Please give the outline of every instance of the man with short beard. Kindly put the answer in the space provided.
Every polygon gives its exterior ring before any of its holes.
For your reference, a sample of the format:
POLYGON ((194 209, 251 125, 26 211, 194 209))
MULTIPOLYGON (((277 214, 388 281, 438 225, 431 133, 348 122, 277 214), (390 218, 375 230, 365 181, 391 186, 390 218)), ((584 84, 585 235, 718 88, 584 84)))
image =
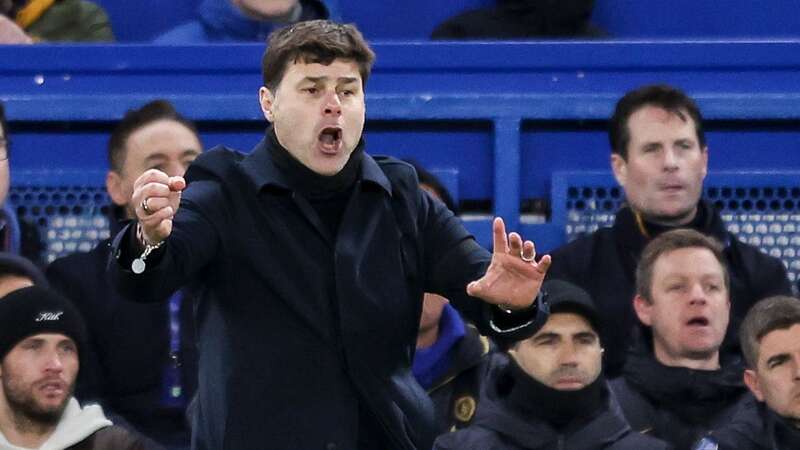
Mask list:
POLYGON ((433 447, 438 450, 537 449, 603 450, 655 450, 667 448, 665 442, 634 432, 624 418, 601 370, 602 349, 597 331, 598 315, 588 294, 572 284, 558 280, 549 280, 541 287, 551 311, 548 320, 532 337, 514 342, 508 341, 510 358, 495 356, 496 367, 491 372, 475 419, 470 426, 456 432, 440 436, 433 447))
POLYGON ((79 351, 85 344, 85 328, 79 313, 65 298, 40 286, 29 286, 11 292, 0 300, 0 365, 0 450, 40 449, 45 450, 79 449, 110 450, 138 450, 157 448, 145 440, 115 426, 106 418, 98 405, 81 406, 72 395, 79 368, 79 351))
POLYGON ((633 428, 668 441, 678 450, 690 448, 693 443, 709 431, 728 422, 742 406, 752 399, 742 381, 742 365, 739 358, 722 356, 720 349, 728 327, 731 304, 729 297, 729 279, 721 243, 694 230, 683 229, 666 232, 654 239, 645 247, 636 274, 636 294, 634 308, 642 326, 642 338, 628 356, 621 376, 610 383, 624 413, 633 428))

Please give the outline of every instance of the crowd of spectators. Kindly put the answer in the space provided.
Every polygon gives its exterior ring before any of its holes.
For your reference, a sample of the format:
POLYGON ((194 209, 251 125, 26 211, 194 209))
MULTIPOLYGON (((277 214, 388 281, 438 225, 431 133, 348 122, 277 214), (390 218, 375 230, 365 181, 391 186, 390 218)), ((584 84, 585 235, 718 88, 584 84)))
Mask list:
MULTIPOLYGON (((483 322, 477 307, 464 316, 441 293, 419 292, 418 305, 398 310, 419 320, 410 372, 429 397, 415 406, 435 418, 435 448, 724 449, 796 448, 800 440, 800 311, 782 263, 726 232, 718 213, 700 197, 709 159, 701 112, 693 100, 671 85, 648 85, 629 91, 619 100, 610 122, 611 168, 627 199, 614 225, 566 245, 542 258, 514 232, 494 244, 513 248, 521 260, 548 273, 532 305, 518 310, 498 304, 483 322)), ((205 320, 221 305, 199 301, 211 282, 218 293, 230 288, 219 273, 206 272, 187 284, 147 286, 158 295, 144 303, 129 302, 114 287, 107 270, 118 259, 132 262, 120 277, 132 277, 165 259, 179 270, 185 266, 168 258, 177 251, 213 258, 202 250, 178 244, 147 260, 163 240, 154 245, 136 224, 156 206, 138 198, 144 176, 165 173, 166 197, 184 189, 175 185, 203 150, 195 125, 162 99, 129 111, 113 130, 108 145, 107 191, 114 204, 109 217, 113 236, 88 253, 71 255, 47 265, 46 278, 39 273, 41 238, 8 207, 3 208, 0 265, 0 373, 0 448, 151 448, 190 448, 190 434, 216 413, 213 403, 198 407, 198 366, 217 367, 198 353, 198 326, 205 335, 216 333, 205 320), (128 251, 142 244, 143 254, 133 259, 128 251)), ((328 178, 308 173, 314 164, 282 150, 286 138, 274 126, 294 111, 277 94, 281 82, 299 63, 346 71, 351 60, 336 54, 288 64, 266 81, 259 98, 269 126, 260 151, 277 169, 310 182, 289 188, 319 219, 320 234, 336 238, 351 190, 321 197, 319 189, 330 189, 342 174, 361 180, 348 161, 328 178)), ((169 31, 157 40, 164 43, 262 41, 278 25, 328 16, 323 2, 275 2, 270 9, 255 1, 206 0, 199 5, 198 20, 169 31)), ((0 36, 12 36, 16 43, 52 40, 113 40, 106 17, 87 2, 6 2, 0 36), (48 34, 49 25, 40 24, 62 7, 82 8, 88 29, 79 36, 48 34)), ((436 217, 456 227, 457 206, 438 179, 419 165, 390 162, 419 180, 409 188, 436 217)), ((356 418, 375 435, 357 435, 360 444, 391 441, 380 416, 370 415, 355 388, 356 418)), ((11 175, 8 164, 11 135, 0 106, 0 203, 5 199, 11 175)), ((213 151, 193 172, 202 187, 219 175, 211 164, 222 153, 213 151)), ((324 150, 353 135, 327 128, 320 130, 324 150)), ((432 274, 404 274, 412 295, 432 274)), ((226 385, 232 396, 271 388, 226 385)), ((327 89, 327 77, 306 77, 313 91, 327 89)), ((359 128, 352 155, 363 155, 359 128)), ((400 246, 399 265, 404 271, 408 249, 400 246)), ((325 106, 325 115, 341 114, 340 106, 325 106)), ((451 291, 460 307, 467 293, 451 291)), ((249 398, 268 412, 271 406, 259 398, 249 398)), ((341 77, 350 93, 355 77, 341 77)), ((225 311, 242 320, 248 311, 225 311)), ((485 256, 470 246, 469 257, 485 256)), ((199 199, 190 196, 186 204, 196 206, 199 199)), ((458 246, 471 239, 459 234, 458 246)), ((337 347, 319 352, 346 352, 337 347)), ((337 365, 339 355, 327 356, 337 365)))

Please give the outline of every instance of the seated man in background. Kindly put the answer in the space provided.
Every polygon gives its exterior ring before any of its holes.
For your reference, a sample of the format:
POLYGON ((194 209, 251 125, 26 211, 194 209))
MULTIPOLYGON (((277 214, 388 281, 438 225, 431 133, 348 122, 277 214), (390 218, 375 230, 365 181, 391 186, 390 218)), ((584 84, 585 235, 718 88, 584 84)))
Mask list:
POLYGON ((80 367, 80 355, 85 347, 85 327, 78 311, 63 297, 40 286, 28 286, 13 291, 0 299, 0 375, 2 386, 0 393, 0 449, 41 449, 54 450, 79 449, 113 450, 140 450, 158 448, 147 440, 111 423, 98 405, 80 406, 72 394, 80 367))
POLYGON ((479 405, 476 420, 465 429, 440 436, 433 447, 440 450, 532 449, 559 448, 574 450, 605 449, 655 450, 667 448, 666 443, 633 431, 622 415, 601 371, 602 349, 597 331, 597 312, 588 294, 572 284, 558 280, 548 280, 542 288, 550 308, 550 315, 543 327, 531 337, 512 344, 507 360, 499 355, 495 357, 499 362, 487 381, 485 396, 479 405))
MULTIPOLYGON (((446 298, 432 293, 425 293, 412 369, 416 379, 428 393, 434 403, 438 434, 466 427, 472 421, 480 395, 480 390, 489 368, 490 355, 494 345, 471 324, 466 324, 459 314, 446 298)), ((457 208, 449 192, 435 176, 414 162, 409 161, 417 172, 421 188, 441 202, 457 215, 457 208)))
POLYGON ((746 315, 740 331, 741 345, 747 367, 744 373, 744 381, 760 403, 740 411, 731 423, 715 431, 695 446, 697 450, 779 450, 800 449, 800 301, 794 297, 777 296, 760 301, 746 315))
MULTIPOLYGON (((90 337, 90 345, 86 354, 87 366, 78 383, 78 399, 99 401, 108 412, 121 416, 136 429, 165 445, 189 446, 189 430, 184 414, 187 401, 195 392, 197 372, 193 319, 193 297, 184 290, 179 290, 165 303, 140 304, 123 300, 110 285, 104 272, 110 251, 107 239, 90 252, 73 254, 55 261, 47 268, 47 275, 53 286, 73 301, 86 318, 90 337)), ((109 141, 108 155, 110 167, 106 181, 107 190, 113 202, 111 228, 112 237, 121 227, 122 221, 133 217, 133 206, 129 203, 135 179, 148 169, 157 168, 173 176, 183 175, 189 165, 203 150, 194 125, 180 114, 167 101, 157 100, 127 113, 113 131, 109 141)))
POLYGON ((104 9, 95 3, 85 0, 0 0, 0 44, 21 44, 41 41, 56 42, 113 42, 114 38, 108 16, 104 9))
POLYGON ((197 10, 198 18, 168 31, 155 39, 153 43, 166 44, 218 43, 229 42, 265 42, 271 31, 283 25, 308 20, 329 18, 330 14, 324 0, 203 0, 197 10))
POLYGON ((637 293, 634 302, 635 311, 644 327, 639 345, 629 354, 621 376, 610 383, 627 419, 634 429, 668 441, 678 450, 687 449, 707 432, 729 421, 743 404, 753 400, 742 381, 743 367, 739 358, 732 356, 722 359, 720 349, 728 326, 731 305, 729 298, 729 278, 722 247, 717 241, 694 230, 682 229, 664 233, 654 239, 645 247, 636 274, 637 293))
POLYGON ((739 240, 727 230, 718 212, 707 202, 701 199, 703 181, 707 173, 709 153, 704 132, 701 114, 695 102, 680 90, 667 85, 652 85, 639 88, 627 93, 618 102, 610 124, 611 164, 616 180, 624 190, 627 204, 617 212, 613 227, 602 228, 554 251, 549 277, 571 281, 588 291, 597 304, 601 317, 601 334, 607 350, 604 366, 609 377, 618 375, 624 363, 626 352, 632 341, 632 331, 638 322, 630 303, 634 296, 635 269, 646 244, 661 233, 678 228, 690 228, 723 242, 725 262, 730 269, 729 295, 731 302, 731 326, 724 340, 723 353, 738 353, 736 330, 750 306, 760 299, 773 295, 791 295, 791 286, 782 262, 739 240))
POLYGON ((40 253, 43 246, 37 229, 35 225, 26 221, 19 220, 16 213, 10 204, 6 201, 10 187, 10 141, 8 125, 3 104, 0 102, 0 204, 2 208, 0 212, 0 251, 21 254, 36 264, 41 265, 40 253))

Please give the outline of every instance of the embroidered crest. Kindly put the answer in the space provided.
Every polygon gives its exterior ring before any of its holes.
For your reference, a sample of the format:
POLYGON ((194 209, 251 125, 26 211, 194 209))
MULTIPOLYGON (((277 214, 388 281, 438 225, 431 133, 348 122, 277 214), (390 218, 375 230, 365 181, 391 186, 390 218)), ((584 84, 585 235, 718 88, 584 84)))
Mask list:
POLYGON ((476 401, 472 396, 466 395, 461 397, 460 397, 455 401, 454 408, 454 415, 457 420, 461 422, 469 422, 473 418, 476 408, 476 401))

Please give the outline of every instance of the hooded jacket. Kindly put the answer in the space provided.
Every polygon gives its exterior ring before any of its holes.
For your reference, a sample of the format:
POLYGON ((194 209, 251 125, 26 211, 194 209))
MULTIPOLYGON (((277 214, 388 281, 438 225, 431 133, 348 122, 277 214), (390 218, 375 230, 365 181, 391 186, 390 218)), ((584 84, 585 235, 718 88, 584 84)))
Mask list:
POLYGON ((754 399, 742 381, 743 365, 735 358, 722 361, 720 369, 711 371, 668 366, 662 365, 644 345, 639 346, 629 355, 622 376, 611 381, 611 386, 627 419, 634 430, 652 435, 670 443, 678 450, 689 449, 693 443, 712 430, 729 422, 742 408, 754 399))
POLYGON ((440 436, 435 442, 434 450, 607 450, 656 450, 669 448, 663 442, 634 432, 625 420, 617 403, 607 386, 603 385, 604 404, 599 411, 587 411, 587 417, 572 422, 559 430, 544 420, 531 417, 517 406, 524 400, 513 402, 510 396, 518 394, 509 375, 511 361, 504 365, 499 363, 479 405, 477 415, 472 425, 456 432, 440 436))
MULTIPOLYGON (((36 450, 142 450, 159 448, 141 438, 137 437, 118 427, 112 426, 112 422, 104 416, 102 409, 99 405, 88 405, 82 408, 75 398, 71 398, 55 430, 45 443, 36 450)), ((31 450, 10 444, 0 431, 0 450, 31 450)))
MULTIPOLYGON (((614 226, 600 229, 561 247, 551 253, 552 263, 547 275, 548 279, 560 279, 572 282, 587 291, 595 303, 600 317, 600 335, 605 347, 604 369, 609 379, 620 375, 628 351, 634 341, 633 331, 639 323, 632 306, 635 292, 635 270, 643 249, 652 238, 669 229, 654 226, 639 228, 631 208, 624 207, 617 212, 614 226)), ((727 230, 719 214, 706 201, 700 201, 695 220, 686 226, 717 239, 724 245, 724 253, 730 276, 730 295, 731 307, 730 322, 722 349, 722 353, 738 353, 738 339, 736 333, 746 313, 755 302, 772 295, 791 295, 791 287, 784 264, 778 259, 765 254, 755 247, 740 241, 727 230)))
POLYGON ((299 16, 289 18, 283 22, 252 19, 246 15, 228 0, 203 0, 197 9, 198 18, 166 32, 153 41, 158 44, 181 44, 239 42, 266 42, 268 36, 275 29, 288 23, 318 19, 325 19, 331 17, 331 13, 323 0, 300 0, 301 10, 299 16))

